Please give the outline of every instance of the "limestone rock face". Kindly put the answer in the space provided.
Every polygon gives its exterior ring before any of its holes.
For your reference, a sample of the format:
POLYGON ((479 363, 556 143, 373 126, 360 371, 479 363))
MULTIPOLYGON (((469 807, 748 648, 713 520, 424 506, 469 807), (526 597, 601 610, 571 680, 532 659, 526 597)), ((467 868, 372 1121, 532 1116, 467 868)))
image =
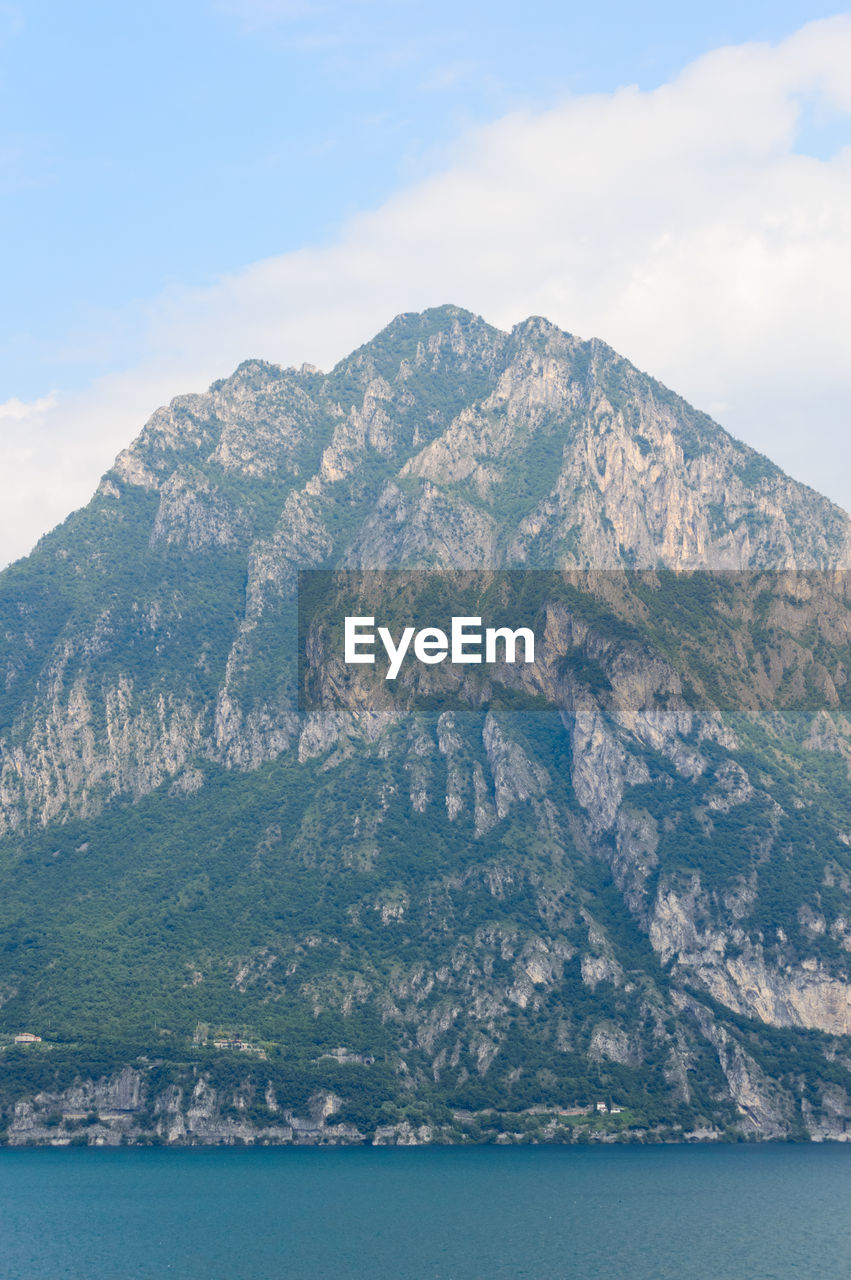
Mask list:
POLYGON ((748 938, 735 920, 721 921, 695 879, 687 892, 681 895, 672 889, 658 895, 649 929, 650 943, 665 961, 672 961, 680 972, 703 985, 722 1005, 775 1026, 796 1026, 844 1036, 851 1032, 851 985, 845 978, 830 973, 813 955, 804 955, 793 962, 768 963, 762 943, 748 938))
POLYGON ((244 520, 215 486, 211 485, 203 474, 195 468, 183 466, 176 470, 160 488, 160 501, 151 535, 151 546, 161 541, 174 545, 184 545, 190 552, 209 547, 236 547, 240 540, 239 534, 243 531, 244 520))
MULTIPOLYGON (((3 829, 87 810, 114 793, 138 794, 178 771, 194 751, 249 769, 289 748, 293 740, 292 691, 255 680, 282 607, 292 601, 298 569, 336 563, 364 567, 485 567, 489 566, 726 568, 847 567, 851 562, 851 527, 845 514, 791 479, 598 341, 584 342, 541 319, 528 320, 507 336, 455 308, 403 318, 327 376, 250 361, 205 394, 182 396, 157 412, 100 485, 74 550, 58 532, 38 552, 72 580, 108 581, 122 570, 121 553, 138 557, 147 571, 133 598, 113 599, 95 617, 69 611, 57 641, 22 616, 10 638, 6 685, 16 705, 10 721, 1 728, 0 823, 3 829), (178 600, 168 581, 184 555, 217 595, 215 557, 226 557, 234 589, 214 641, 195 637, 180 663, 211 674, 200 697, 166 672, 144 690, 124 648, 129 628, 142 628, 159 662, 185 631, 187 608, 198 616, 200 601, 178 600), (99 660, 129 670, 102 680, 99 660), (18 702, 23 665, 30 678, 18 702), (126 701, 131 681, 139 712, 126 701)), ((599 822, 610 825, 619 806, 618 752, 591 706, 576 709, 579 789, 598 788, 599 822)))

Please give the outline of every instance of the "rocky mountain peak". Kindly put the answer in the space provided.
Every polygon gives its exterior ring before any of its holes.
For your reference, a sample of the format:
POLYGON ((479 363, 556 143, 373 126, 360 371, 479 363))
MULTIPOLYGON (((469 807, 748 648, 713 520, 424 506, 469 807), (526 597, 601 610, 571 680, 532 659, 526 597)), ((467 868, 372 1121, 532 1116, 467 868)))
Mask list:
POLYGON ((520 565, 645 566, 736 568, 847 565, 851 559, 851 537, 847 515, 797 482, 598 340, 583 341, 541 317, 529 317, 506 335, 460 307, 448 306, 403 314, 326 375, 249 360, 203 395, 181 396, 152 416, 138 440, 115 461, 114 478, 131 485, 155 488, 177 467, 188 462, 218 484, 218 472, 299 482, 321 521, 315 498, 349 507, 372 489, 369 537, 384 563, 392 563, 409 513, 422 531, 415 544, 421 554, 439 526, 440 562, 468 563, 483 555, 520 565), (394 514, 380 529, 382 511, 394 514))

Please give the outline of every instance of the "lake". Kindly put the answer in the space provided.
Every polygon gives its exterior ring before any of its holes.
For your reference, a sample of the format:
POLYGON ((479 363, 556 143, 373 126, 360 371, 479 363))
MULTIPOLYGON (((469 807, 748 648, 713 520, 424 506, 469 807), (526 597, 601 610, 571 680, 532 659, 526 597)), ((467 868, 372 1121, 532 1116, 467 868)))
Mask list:
POLYGON ((133 1280, 173 1275, 181 1280, 481 1280, 783 1280, 792 1276, 824 1280, 849 1274, 851 1245, 851 1148, 838 1146, 725 1146, 711 1147, 507 1147, 382 1149, 65 1149, 0 1151, 0 1275, 5 1279, 133 1280))

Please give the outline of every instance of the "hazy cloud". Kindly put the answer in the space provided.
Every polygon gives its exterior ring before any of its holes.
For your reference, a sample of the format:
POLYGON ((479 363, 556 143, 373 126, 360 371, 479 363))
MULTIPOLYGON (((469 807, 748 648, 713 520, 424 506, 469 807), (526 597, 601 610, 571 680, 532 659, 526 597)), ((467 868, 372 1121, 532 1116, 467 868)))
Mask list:
POLYGON ((24 13, 21 5, 10 3, 0 3, 0 48, 20 33, 24 27, 24 13))
POLYGON ((537 312, 584 336, 599 335, 806 481, 851 507, 851 476, 846 407, 851 401, 851 146, 821 160, 795 151, 804 100, 833 116, 851 111, 851 19, 844 17, 810 24, 776 47, 752 44, 714 51, 659 88, 572 97, 545 111, 512 114, 461 139, 442 172, 398 193, 378 209, 352 219, 334 244, 257 263, 205 290, 176 289, 145 306, 144 347, 135 366, 39 413, 31 430, 46 443, 29 462, 3 453, 3 473, 20 496, 3 503, 2 545, 10 552, 23 552, 46 523, 42 486, 53 494, 50 520, 86 498, 99 471, 139 427, 143 416, 168 394, 198 388, 255 354, 284 363, 331 363, 399 313, 452 300, 505 327, 537 312))
POLYGON ((57 392, 53 391, 47 395, 29 403, 13 398, 0 403, 0 420, 10 420, 14 422, 33 422, 44 416, 50 409, 54 408, 57 402, 57 392))
POLYGON ((247 30, 255 30, 274 25, 312 18, 327 12, 328 6, 311 0, 219 0, 214 7, 221 12, 238 19, 247 30))

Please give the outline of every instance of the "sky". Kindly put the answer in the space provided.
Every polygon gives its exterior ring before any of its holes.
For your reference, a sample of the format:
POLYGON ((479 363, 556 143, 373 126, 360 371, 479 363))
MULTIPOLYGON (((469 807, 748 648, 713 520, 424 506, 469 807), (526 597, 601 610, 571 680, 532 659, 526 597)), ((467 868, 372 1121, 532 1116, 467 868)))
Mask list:
POLYGON ((400 313, 452 301, 505 328, 538 313, 583 337, 599 336, 807 483, 851 509, 851 14, 789 0, 686 5, 481 0, 149 0, 143 7, 88 0, 0 0, 0 281, 0 564, 28 552, 39 536, 88 499, 102 473, 159 404, 182 392, 201 390, 248 357, 328 367, 400 313))

